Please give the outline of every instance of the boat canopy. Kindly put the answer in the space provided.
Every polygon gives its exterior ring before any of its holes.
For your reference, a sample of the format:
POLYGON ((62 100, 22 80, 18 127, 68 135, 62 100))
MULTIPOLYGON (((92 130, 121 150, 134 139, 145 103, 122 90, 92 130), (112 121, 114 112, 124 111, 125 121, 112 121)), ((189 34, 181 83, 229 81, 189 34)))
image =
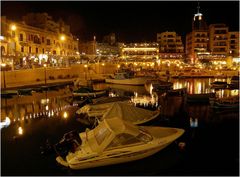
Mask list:
POLYGON ((117 117, 111 117, 113 118, 105 119, 99 123, 99 125, 92 130, 81 133, 80 132, 80 137, 81 137, 85 145, 84 147, 89 150, 89 148, 90 148, 92 152, 100 153, 101 152, 105 149, 109 147, 112 147, 122 145, 127 143, 131 143, 131 139, 137 139, 137 136, 141 133, 138 127, 117 117))
POLYGON ((103 116, 103 119, 108 119, 116 116, 126 121, 132 122, 132 123, 136 124, 143 123, 149 121, 149 119, 153 118, 157 113, 156 111, 152 111, 141 108, 139 108, 133 105, 127 104, 123 102, 116 102, 111 105, 111 106, 103 116))

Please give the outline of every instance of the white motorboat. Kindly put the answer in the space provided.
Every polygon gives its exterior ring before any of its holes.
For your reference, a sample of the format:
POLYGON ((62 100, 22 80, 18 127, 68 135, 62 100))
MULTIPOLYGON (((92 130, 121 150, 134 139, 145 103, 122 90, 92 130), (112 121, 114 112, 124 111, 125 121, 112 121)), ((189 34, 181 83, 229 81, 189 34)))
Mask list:
MULTIPOLYGON (((137 126, 116 117, 109 119, 105 119, 96 127, 92 130, 89 130, 79 134, 79 136, 68 138, 68 144, 71 144, 70 148, 71 150, 67 151, 59 144, 55 145, 55 149, 59 156, 57 156, 56 161, 60 164, 64 166, 68 167, 72 169, 83 169, 109 165, 127 162, 142 159, 149 156, 154 154, 161 150, 178 138, 184 133, 184 129, 161 127, 147 126, 137 126), (63 153, 59 152, 63 149, 63 153)), ((64 140, 60 141, 64 143, 64 140)))
MULTIPOLYGON (((86 105, 78 110, 76 113, 79 114, 87 114, 87 116, 89 120, 91 119, 101 121, 104 119, 113 118, 111 117, 116 117, 116 116, 126 121, 130 121, 134 124, 142 124, 154 119, 157 118, 160 113, 160 110, 152 111, 136 107, 130 103, 128 102, 122 102, 117 102, 109 103, 94 105, 86 105)), ((91 121, 94 122, 96 121, 91 121)))
POLYGON ((138 77, 134 76, 134 73, 129 71, 124 71, 120 72, 120 71, 116 73, 115 73, 113 77, 107 78, 105 80, 106 83, 120 84, 127 85, 144 85, 145 83, 149 78, 150 77, 138 77))

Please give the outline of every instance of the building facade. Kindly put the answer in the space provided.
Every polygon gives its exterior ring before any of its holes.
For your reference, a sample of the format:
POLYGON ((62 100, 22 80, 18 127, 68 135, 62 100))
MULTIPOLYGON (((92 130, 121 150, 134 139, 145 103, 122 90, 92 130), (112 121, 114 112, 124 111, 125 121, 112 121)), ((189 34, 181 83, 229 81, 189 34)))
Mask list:
POLYGON ((207 26, 202 14, 199 11, 199 5, 198 7, 198 12, 194 16, 192 23, 192 31, 186 35, 186 57, 191 63, 195 63, 202 60, 215 61, 219 60, 221 64, 222 63, 226 63, 225 59, 229 56, 235 57, 239 57, 239 32, 233 32, 229 31, 229 27, 225 24, 212 24, 207 26))
POLYGON ((176 32, 170 32, 166 31, 168 32, 158 33, 157 34, 157 42, 159 45, 159 52, 162 53, 183 53, 184 51, 184 49, 182 41, 181 36, 177 35, 176 32))
POLYGON ((129 44, 124 44, 121 48, 120 50, 121 58, 129 60, 135 60, 139 61, 150 60, 158 59, 159 49, 159 47, 157 43, 131 43, 129 44))
MULTIPOLYGON (((72 57, 78 57, 78 39, 74 37, 70 32, 70 27, 66 25, 65 26, 63 21, 56 22, 52 21, 50 17, 45 13, 41 14, 38 14, 39 18, 42 16, 43 20, 42 24, 36 20, 33 22, 39 25, 33 26, 35 24, 28 22, 32 20, 30 20, 19 22, 9 20, 5 17, 1 17, 1 50, 2 58, 6 60, 1 62, 8 62, 9 58, 13 58, 12 62, 16 64, 20 63, 21 64, 29 62, 32 63, 34 62, 39 64, 46 63, 58 63, 63 57, 67 58, 72 57)), ((24 19, 30 18, 32 14, 30 15, 24 16, 23 20, 24 19)))

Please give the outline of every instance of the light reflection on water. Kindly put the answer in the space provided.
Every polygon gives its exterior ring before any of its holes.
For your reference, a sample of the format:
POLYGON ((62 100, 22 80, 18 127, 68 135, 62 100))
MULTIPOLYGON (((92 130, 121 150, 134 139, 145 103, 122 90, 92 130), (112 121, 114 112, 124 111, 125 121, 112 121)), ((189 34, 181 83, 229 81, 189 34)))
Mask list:
MULTIPOLYGON (((14 96, 13 98, 9 99, 1 99, 1 128, 6 127, 7 127, 11 124, 15 123, 19 123, 21 124, 25 121, 31 120, 39 118, 47 118, 58 117, 61 112, 69 107, 70 107, 70 102, 69 97, 70 99, 72 95, 68 88, 64 89, 62 89, 58 91, 46 91, 42 93, 34 92, 30 95, 24 96, 14 96), (5 123, 8 118, 11 123, 7 124, 5 123)), ((18 134, 20 135, 24 133, 23 129, 25 128, 20 126, 18 129, 18 134)), ((63 114, 64 118, 67 118, 66 113, 63 114)))
MULTIPOLYGON (((42 117, 54 117, 59 116, 60 112, 71 105, 72 94, 68 87, 57 91, 49 91, 41 93, 35 92, 30 96, 17 96, 10 99, 1 99, 1 121, 5 127, 6 117, 12 122, 22 121, 42 117)), ((158 108, 159 102, 158 104, 159 99, 156 94, 151 94, 147 92, 148 88, 145 89, 144 86, 131 86, 112 84, 108 84, 102 83, 100 84, 95 84, 93 89, 104 89, 109 88, 111 89, 110 96, 127 96, 131 97, 131 101, 136 105, 145 106, 151 105, 158 108)), ((177 89, 186 88, 188 93, 193 94, 204 93, 208 93, 215 92, 217 97, 219 98, 232 96, 239 95, 239 90, 231 90, 227 89, 217 90, 211 89, 210 86, 211 82, 218 80, 219 81, 225 81, 230 82, 230 79, 216 79, 212 78, 204 79, 174 79, 170 81, 173 82, 173 89, 177 89)), ((66 113, 64 114, 60 113, 62 117, 68 117, 66 113)))

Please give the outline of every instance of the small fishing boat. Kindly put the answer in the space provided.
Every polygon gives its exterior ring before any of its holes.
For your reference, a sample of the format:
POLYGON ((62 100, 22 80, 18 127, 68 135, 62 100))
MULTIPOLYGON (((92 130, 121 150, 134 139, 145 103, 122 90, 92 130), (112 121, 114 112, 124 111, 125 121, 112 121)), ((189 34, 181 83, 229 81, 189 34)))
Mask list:
POLYGON ((187 99, 186 99, 188 103, 209 103, 210 101, 211 100, 215 98, 215 93, 205 93, 201 94, 187 94, 187 99))
POLYGON ((153 91, 156 92, 164 90, 168 90, 172 88, 173 84, 172 82, 163 81, 158 79, 150 79, 152 80, 147 80, 144 86, 145 86, 145 88, 148 92, 152 93, 153 91))
POLYGON ((138 77, 134 76, 134 72, 132 71, 126 70, 122 70, 124 71, 118 71, 118 72, 113 75, 115 76, 110 76, 110 77, 105 79, 105 82, 108 83, 118 84, 129 85, 144 85, 149 78, 150 77, 138 77))
POLYGON ((218 89, 222 89, 227 88, 227 82, 221 81, 215 81, 211 83, 211 88, 218 89))
POLYGON ((104 95, 108 92, 105 90, 94 90, 90 87, 80 87, 80 88, 74 91, 73 92, 73 96, 82 97, 99 97, 104 95))
POLYGON ((187 92, 187 88, 183 88, 179 89, 175 89, 169 90, 166 92, 166 96, 185 96, 187 92))
POLYGON ((229 85, 228 85, 230 89, 238 89, 239 87, 239 76, 233 76, 231 79, 231 81, 229 85))
POLYGON ((71 133, 70 135, 66 135, 54 148, 58 155, 55 160, 60 164, 66 167, 73 169, 83 169, 109 165, 128 162, 137 160, 145 158, 154 154, 166 147, 178 138, 184 133, 183 129, 152 126, 136 126, 130 123, 116 117, 109 119, 104 119, 98 126, 91 130, 87 130, 79 134, 77 133, 71 133))
POLYGON ((1 98, 12 98, 14 96, 18 95, 18 91, 16 90, 4 90, 6 91, 1 90, 1 98))
POLYGON ((215 99, 212 105, 213 108, 218 109, 235 109, 237 108, 238 110, 239 106, 239 96, 237 95, 238 96, 233 96, 221 98, 215 99))
POLYGON ((34 91, 30 88, 25 88, 27 89, 18 89, 18 94, 21 95, 32 95, 32 91, 34 91))

